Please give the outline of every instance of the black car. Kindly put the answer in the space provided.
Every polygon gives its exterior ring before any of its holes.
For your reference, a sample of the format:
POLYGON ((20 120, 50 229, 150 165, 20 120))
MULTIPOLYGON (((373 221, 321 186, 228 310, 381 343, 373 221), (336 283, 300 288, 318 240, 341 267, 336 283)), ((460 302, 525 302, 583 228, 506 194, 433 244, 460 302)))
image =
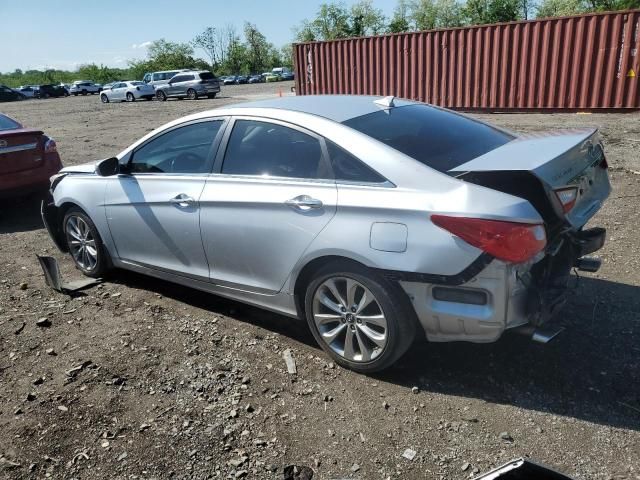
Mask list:
POLYGON ((248 82, 248 76, 240 75, 241 76, 236 76, 235 83, 238 84, 247 84, 248 82))
POLYGON ((248 78, 248 82, 249 84, 262 83, 264 82, 264 78, 263 76, 259 74, 254 74, 256 75, 252 75, 248 78))
POLYGON ((8 87, 0 84, 0 102, 23 100, 27 98, 26 96, 20 93, 15 91, 8 87))
POLYGON ((294 80, 294 73, 292 72, 282 72, 280 75, 283 81, 290 80, 294 80))
POLYGON ((40 86, 37 96, 39 98, 60 97, 69 96, 69 93, 65 87, 60 85, 46 84, 40 86))
POLYGON ((222 77, 223 79, 223 84, 226 85, 231 85, 236 83, 236 76, 225 76, 227 77, 222 77))

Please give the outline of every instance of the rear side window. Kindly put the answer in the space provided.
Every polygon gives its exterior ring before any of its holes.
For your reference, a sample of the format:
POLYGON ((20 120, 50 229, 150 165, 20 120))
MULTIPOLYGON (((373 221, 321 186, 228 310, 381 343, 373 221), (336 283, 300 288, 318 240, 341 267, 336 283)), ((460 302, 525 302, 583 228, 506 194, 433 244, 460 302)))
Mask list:
POLYGON ((327 148, 336 181, 343 181, 365 183, 383 183, 387 180, 348 152, 332 142, 326 139, 327 148))
POLYGON ((372 113, 347 120, 344 124, 380 141, 438 171, 446 172, 511 141, 514 137, 490 126, 455 113, 424 105, 410 105, 372 113))
POLYGON ((312 179, 325 179, 332 178, 323 158, 321 145, 318 139, 294 129, 268 122, 248 120, 236 120, 227 147, 222 168, 222 174, 228 174, 272 177, 282 177, 312 179))
POLYGON ((174 129, 162 135, 151 140, 135 151, 129 165, 129 172, 134 173, 183 173, 188 174, 209 173, 211 166, 210 148, 222 124, 222 120, 200 122, 174 129))
POLYGON ((200 79, 205 80, 212 80, 216 78, 211 72, 201 72, 199 75, 200 79))

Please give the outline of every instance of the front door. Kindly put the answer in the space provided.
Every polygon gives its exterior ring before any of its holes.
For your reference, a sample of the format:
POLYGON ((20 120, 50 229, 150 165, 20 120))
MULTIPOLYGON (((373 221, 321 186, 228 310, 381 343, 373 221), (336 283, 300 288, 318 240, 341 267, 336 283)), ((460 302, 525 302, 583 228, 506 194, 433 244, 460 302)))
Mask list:
POLYGON ((206 183, 201 199, 201 227, 204 246, 210 265, 212 283, 258 292, 273 293, 280 291, 296 263, 310 244, 336 213, 337 189, 331 175, 322 141, 315 135, 275 121, 266 122, 247 118, 235 120, 218 173, 210 176, 206 183))
POLYGON ((178 126, 149 140, 134 151, 122 174, 109 179, 106 194, 106 215, 119 258, 125 261, 201 279, 208 279, 209 269, 200 234, 200 197, 212 165, 216 147, 223 120, 205 120, 178 126))

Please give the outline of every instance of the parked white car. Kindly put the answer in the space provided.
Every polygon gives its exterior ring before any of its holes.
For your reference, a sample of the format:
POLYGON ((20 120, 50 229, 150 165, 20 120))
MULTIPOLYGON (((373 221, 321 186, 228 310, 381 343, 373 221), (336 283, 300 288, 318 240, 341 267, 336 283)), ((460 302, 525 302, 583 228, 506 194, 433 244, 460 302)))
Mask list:
POLYGON ((69 90, 69 94, 76 96, 80 94, 82 95, 93 94, 99 93, 102 89, 102 86, 91 81, 84 81, 75 81, 71 86, 69 90))
POLYGON ((112 101, 126 101, 131 102, 143 98, 150 101, 155 95, 154 87, 141 81, 126 81, 124 82, 116 82, 112 84, 110 88, 103 89, 100 95, 101 101, 104 103, 108 103, 112 101))
POLYGON ((29 98, 35 98, 38 89, 36 87, 27 85, 28 86, 22 86, 15 88, 12 89, 16 91, 29 98))

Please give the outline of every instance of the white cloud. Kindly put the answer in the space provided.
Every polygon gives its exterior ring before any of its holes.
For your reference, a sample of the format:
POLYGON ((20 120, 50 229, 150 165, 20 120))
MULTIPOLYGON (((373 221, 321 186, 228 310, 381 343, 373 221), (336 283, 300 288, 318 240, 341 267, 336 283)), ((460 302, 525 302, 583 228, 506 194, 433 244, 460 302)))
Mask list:
POLYGON ((150 41, 146 41, 139 44, 132 44, 131 47, 133 49, 144 49, 150 46, 153 43, 150 41))

